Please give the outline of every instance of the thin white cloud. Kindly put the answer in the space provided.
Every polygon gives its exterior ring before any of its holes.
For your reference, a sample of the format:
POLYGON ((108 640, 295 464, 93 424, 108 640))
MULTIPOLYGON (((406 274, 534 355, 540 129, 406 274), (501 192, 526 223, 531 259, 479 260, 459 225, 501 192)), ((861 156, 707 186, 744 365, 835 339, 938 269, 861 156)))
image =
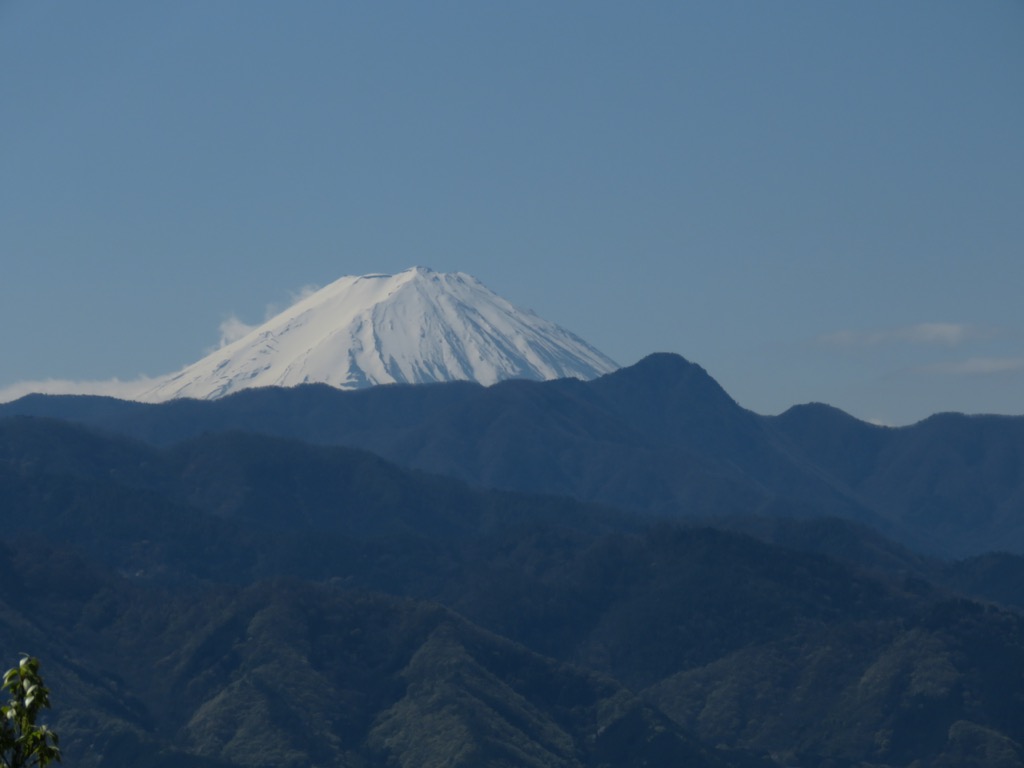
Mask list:
POLYGON ((219 347, 221 348, 243 337, 258 326, 246 324, 233 314, 220 323, 219 329, 220 334, 219 347))
POLYGON ((897 339, 913 343, 954 345, 959 344, 977 335, 976 331, 966 325, 951 323, 923 323, 897 330, 897 339))
POLYGON ((283 307, 272 303, 265 306, 263 323, 268 321, 277 315, 302 301, 318 291, 319 286, 308 284, 294 291, 290 291, 288 304, 283 307))
POLYGON ((971 339, 978 338, 984 335, 980 330, 972 326, 957 323, 933 322, 888 329, 880 329, 867 331, 843 330, 818 337, 820 342, 837 346, 876 346, 884 344, 901 343, 954 346, 971 339))
POLYGON ((993 375, 1024 370, 1024 357, 974 357, 964 360, 931 365, 921 369, 924 373, 958 375, 993 375))
POLYGON ((30 394, 83 395, 99 395, 131 400, 144 390, 153 384, 155 380, 145 377, 141 377, 135 380, 124 381, 117 379, 102 381, 78 381, 51 379, 40 381, 28 381, 20 382, 0 388, 0 403, 9 402, 30 394))
MULTIPOLYGON (((113 379, 100 381, 82 381, 53 379, 19 382, 0 388, 0 403, 10 402, 29 394, 82 395, 98 395, 130 400, 135 399, 160 382, 161 378, 141 376, 134 380, 113 379)), ((219 343, 217 347, 205 350, 204 355, 237 340, 257 328, 259 324, 249 325, 231 313, 219 326, 219 343)), ((319 286, 307 285, 289 293, 289 303, 286 310, 318 291, 319 286)), ((268 304, 265 311, 265 321, 284 310, 268 304)))
POLYGON ((291 307, 320 290, 320 287, 312 284, 308 284, 295 291, 290 293, 291 307))
MULTIPOLYGON (((217 346, 206 350, 207 354, 218 348, 222 348, 240 339, 261 325, 246 323, 232 313, 219 325, 219 341, 217 346)), ((273 303, 265 306, 263 322, 267 322, 281 312, 293 306, 318 291, 320 287, 313 285, 307 285, 289 293, 289 304, 283 309, 273 303)))

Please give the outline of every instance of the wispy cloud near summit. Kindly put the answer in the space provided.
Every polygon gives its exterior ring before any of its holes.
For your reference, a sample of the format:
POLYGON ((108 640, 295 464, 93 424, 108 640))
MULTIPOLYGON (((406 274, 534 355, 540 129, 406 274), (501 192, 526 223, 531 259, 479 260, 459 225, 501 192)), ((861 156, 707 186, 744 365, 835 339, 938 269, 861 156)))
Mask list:
POLYGON ((80 381, 57 379, 18 382, 0 389, 0 403, 13 401, 30 394, 85 395, 98 395, 130 400, 135 398, 139 392, 152 385, 153 380, 145 376, 134 380, 125 381, 118 379, 98 381, 80 381))
MULTIPOLYGON (((207 350, 208 353, 214 349, 222 348, 245 336, 258 327, 262 323, 249 324, 244 322, 234 314, 230 314, 219 326, 220 339, 217 346, 207 350)), ((268 304, 265 308, 263 322, 268 321, 285 309, 289 308, 317 292, 319 287, 310 283, 297 290, 289 292, 289 303, 283 308, 276 304, 268 304)))
POLYGON ((258 326, 247 324, 234 315, 231 315, 222 322, 219 327, 220 337, 218 348, 222 348, 243 337, 258 326))
MULTIPOLYGON (((115 378, 107 380, 89 380, 51 379, 16 382, 0 388, 0 403, 9 402, 30 394, 75 395, 98 395, 130 400, 140 396, 162 379, 141 375, 137 379, 123 380, 115 378)), ((206 355, 243 337, 282 311, 282 307, 274 303, 265 306, 263 322, 252 324, 245 323, 232 312, 219 324, 219 342, 207 349, 206 355)), ((306 299, 318 290, 317 286, 308 284, 289 292, 285 310, 306 299)))

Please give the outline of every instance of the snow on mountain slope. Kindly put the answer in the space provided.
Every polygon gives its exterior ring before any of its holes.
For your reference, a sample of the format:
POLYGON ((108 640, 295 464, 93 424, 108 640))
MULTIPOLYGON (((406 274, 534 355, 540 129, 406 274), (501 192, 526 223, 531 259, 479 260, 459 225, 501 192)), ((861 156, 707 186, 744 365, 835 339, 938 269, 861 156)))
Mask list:
POLYGON ((590 379, 617 369, 614 362, 573 334, 509 303, 472 277, 462 273, 438 273, 419 266, 397 274, 344 277, 310 295, 242 337, 141 391, 134 399, 154 402, 184 397, 214 399, 244 388, 263 386, 289 386, 320 381, 347 390, 388 383, 421 383, 471 379, 487 386, 503 379, 522 378, 541 380, 569 377, 590 379))

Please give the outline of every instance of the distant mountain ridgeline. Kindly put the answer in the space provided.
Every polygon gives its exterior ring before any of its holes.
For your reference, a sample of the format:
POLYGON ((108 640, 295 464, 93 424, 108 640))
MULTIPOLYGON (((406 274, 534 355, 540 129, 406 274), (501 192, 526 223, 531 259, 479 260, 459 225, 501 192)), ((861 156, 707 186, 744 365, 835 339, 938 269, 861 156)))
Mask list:
POLYGON ((702 368, 674 355, 660 354, 595 380, 509 381, 488 387, 462 382, 417 386, 386 386, 346 392, 322 385, 248 390, 217 401, 178 400, 154 406, 92 397, 31 396, 0 406, 0 416, 22 414, 70 420, 158 445, 170 445, 202 434, 235 430, 281 436, 316 444, 342 445, 367 450, 406 467, 454 477, 477 486, 558 495, 670 519, 717 518, 756 515, 772 517, 839 517, 866 524, 920 551, 957 556, 1004 550, 1024 554, 1024 418, 941 414, 912 426, 897 429, 872 426, 825 405, 798 406, 777 417, 760 416, 738 406, 702 368))

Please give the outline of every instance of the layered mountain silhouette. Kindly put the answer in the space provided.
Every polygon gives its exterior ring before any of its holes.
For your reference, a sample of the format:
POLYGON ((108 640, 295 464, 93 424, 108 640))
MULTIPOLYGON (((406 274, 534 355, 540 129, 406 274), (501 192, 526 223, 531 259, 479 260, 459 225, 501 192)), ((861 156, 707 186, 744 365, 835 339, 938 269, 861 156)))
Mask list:
POLYGON ((731 517, 728 530, 656 521, 569 499, 475 488, 454 479, 408 470, 360 450, 235 431, 211 431, 162 447, 55 419, 20 416, 0 419, 0 499, 5 535, 0 551, 0 640, 10 653, 26 648, 42 658, 55 707, 51 723, 62 735, 66 764, 212 767, 449 765, 458 766, 800 766, 1019 765, 1024 758, 1019 704, 1024 698, 1024 620, 1018 612, 1023 558, 985 556, 951 564, 913 554, 859 525, 826 518, 731 517))
POLYGON ((575 768, 682 764, 699 768, 1024 766, 1024 555, 1024 419, 944 414, 895 430, 866 424, 826 405, 810 403, 769 418, 741 408, 702 368, 676 355, 658 354, 596 378, 386 385, 347 391, 327 384, 250 388, 214 399, 179 398, 153 404, 98 397, 30 396, 0 407, 0 647, 41 656, 68 765, 210 768, 429 766, 575 768))
POLYGON ((764 417, 742 408, 700 367, 676 355, 658 354, 594 380, 507 381, 488 387, 466 382, 418 386, 388 386, 348 392, 325 386, 252 389, 212 402, 184 400, 152 405, 86 397, 30 396, 0 407, 0 415, 42 415, 80 422, 158 445, 167 445, 208 432, 242 430, 368 450, 402 466, 457 478, 476 486, 559 495, 671 519, 720 519, 755 515, 771 517, 839 517, 865 524, 920 551, 963 556, 997 550, 1024 553, 1024 418, 941 414, 909 427, 886 428, 864 423, 825 405, 798 406, 777 417, 764 417))

